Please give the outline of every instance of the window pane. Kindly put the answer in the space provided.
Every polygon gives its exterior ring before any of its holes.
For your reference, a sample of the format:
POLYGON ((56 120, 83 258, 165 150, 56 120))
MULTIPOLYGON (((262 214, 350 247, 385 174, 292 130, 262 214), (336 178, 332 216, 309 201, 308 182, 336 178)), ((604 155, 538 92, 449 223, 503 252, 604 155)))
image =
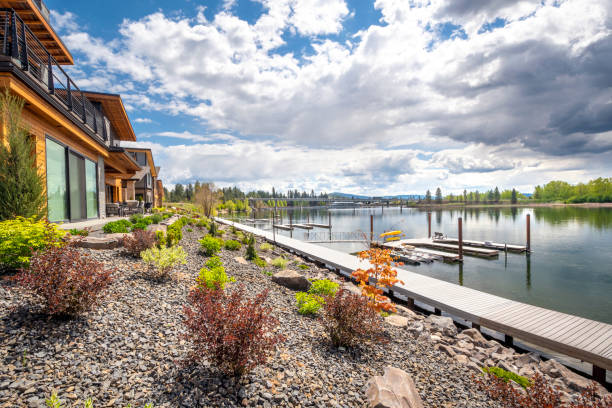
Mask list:
POLYGON ((50 221, 54 222, 66 220, 68 216, 66 181, 66 171, 65 148, 47 138, 46 143, 47 188, 48 206, 48 217, 50 221))
POLYGON ((69 153, 69 175, 70 197, 70 220, 75 221, 85 218, 85 201, 84 164, 84 160, 73 153, 69 153))
POLYGON ((87 210, 87 218, 98 218, 98 205, 97 186, 96 167, 95 163, 89 160, 85 160, 86 180, 86 188, 87 210))

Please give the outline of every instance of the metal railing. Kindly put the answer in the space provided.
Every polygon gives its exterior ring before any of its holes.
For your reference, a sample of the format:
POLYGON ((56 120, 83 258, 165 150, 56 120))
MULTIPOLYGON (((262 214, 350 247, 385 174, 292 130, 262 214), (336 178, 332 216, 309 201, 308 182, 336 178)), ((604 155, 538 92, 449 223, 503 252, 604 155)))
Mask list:
POLYGON ((13 9, 0 8, 0 41, 2 54, 11 57, 19 66, 22 71, 29 73, 47 93, 51 95, 108 145, 113 144, 114 133, 111 127, 106 125, 105 116, 86 98, 84 94, 30 29, 17 14, 13 9))

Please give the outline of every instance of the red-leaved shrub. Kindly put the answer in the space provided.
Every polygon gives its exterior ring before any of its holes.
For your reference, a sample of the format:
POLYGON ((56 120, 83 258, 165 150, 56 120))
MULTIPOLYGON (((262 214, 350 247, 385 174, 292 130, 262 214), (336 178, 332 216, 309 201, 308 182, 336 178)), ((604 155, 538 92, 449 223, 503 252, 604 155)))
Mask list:
POLYGON ((135 229, 131 235, 125 235, 122 241, 123 246, 128 253, 135 257, 139 257, 141 252, 152 247, 156 242, 156 237, 154 232, 145 230, 135 229))
POLYGON ((274 333, 278 321, 269 315, 269 310, 264 305, 268 295, 268 290, 264 291, 252 298, 245 298, 244 288, 240 286, 229 293, 221 289, 211 290, 205 287, 192 290, 188 297, 189 305, 184 307, 184 323, 187 329, 185 336, 192 344, 189 360, 197 362, 205 358, 213 363, 225 374, 239 376, 249 371, 256 366, 265 362, 268 355, 273 349, 276 344, 284 340, 282 335, 274 333))
POLYGON ((562 394, 557 388, 552 386, 545 377, 538 373, 533 376, 530 380, 532 385, 524 389, 520 387, 511 381, 506 382, 505 380, 494 375, 485 373, 481 376, 475 376, 475 381, 480 389, 484 391, 489 397, 500 402, 504 408, 608 408, 612 407, 612 397, 608 395, 607 397, 603 399, 596 395, 596 386, 593 382, 575 401, 569 402, 562 402, 562 394))
POLYGON ((344 288, 340 288, 334 296, 327 297, 324 305, 322 317, 322 322, 331 339, 334 346, 339 346, 350 347, 360 343, 374 340, 381 341, 385 339, 381 336, 382 330, 381 317, 375 309, 371 305, 367 297, 352 293, 344 288))
POLYGON ((71 245, 60 247, 52 247, 44 252, 35 252, 31 258, 29 268, 25 268, 12 278, 17 284, 32 292, 42 303, 47 314, 58 316, 73 316, 90 309, 95 305, 112 280, 111 275, 113 270, 104 268, 103 264, 92 259, 88 255, 83 255, 71 245))

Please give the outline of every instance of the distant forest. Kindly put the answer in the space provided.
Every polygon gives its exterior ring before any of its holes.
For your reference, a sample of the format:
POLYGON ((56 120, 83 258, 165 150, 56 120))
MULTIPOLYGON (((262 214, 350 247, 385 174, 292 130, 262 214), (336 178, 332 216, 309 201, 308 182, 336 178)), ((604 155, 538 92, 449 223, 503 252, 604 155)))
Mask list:
MULTIPOLYGON (((441 189, 437 188, 433 194, 429 189, 423 198, 408 201, 419 204, 461 204, 531 203, 535 202, 546 203, 552 202, 575 203, 605 203, 612 202, 612 178, 598 178, 585 183, 580 183, 573 185, 564 181, 553 181, 541 186, 537 186, 532 194, 522 194, 513 188, 500 191, 498 187, 493 188, 486 191, 469 191, 465 190, 460 194, 452 194, 444 195, 441 189)), ((232 202, 241 205, 246 198, 262 198, 269 199, 264 203, 269 206, 292 206, 291 202, 283 201, 288 198, 319 198, 326 199, 331 197, 328 193, 309 191, 290 190, 285 192, 278 191, 274 188, 270 191, 261 190, 245 192, 236 186, 217 189, 221 203, 232 202)), ((194 200, 196 192, 202 184, 198 181, 193 184, 176 184, 172 190, 164 189, 165 202, 190 202, 194 200)))

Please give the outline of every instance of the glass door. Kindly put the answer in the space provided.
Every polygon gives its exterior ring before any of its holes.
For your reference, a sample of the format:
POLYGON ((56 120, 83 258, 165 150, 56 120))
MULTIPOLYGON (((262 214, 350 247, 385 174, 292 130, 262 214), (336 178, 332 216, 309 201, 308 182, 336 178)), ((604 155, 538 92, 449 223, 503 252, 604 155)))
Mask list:
POLYGON ((85 166, 85 162, 82 157, 70 151, 69 156, 69 193, 70 205, 70 217, 71 221, 77 221, 87 218, 86 208, 86 199, 85 166))

